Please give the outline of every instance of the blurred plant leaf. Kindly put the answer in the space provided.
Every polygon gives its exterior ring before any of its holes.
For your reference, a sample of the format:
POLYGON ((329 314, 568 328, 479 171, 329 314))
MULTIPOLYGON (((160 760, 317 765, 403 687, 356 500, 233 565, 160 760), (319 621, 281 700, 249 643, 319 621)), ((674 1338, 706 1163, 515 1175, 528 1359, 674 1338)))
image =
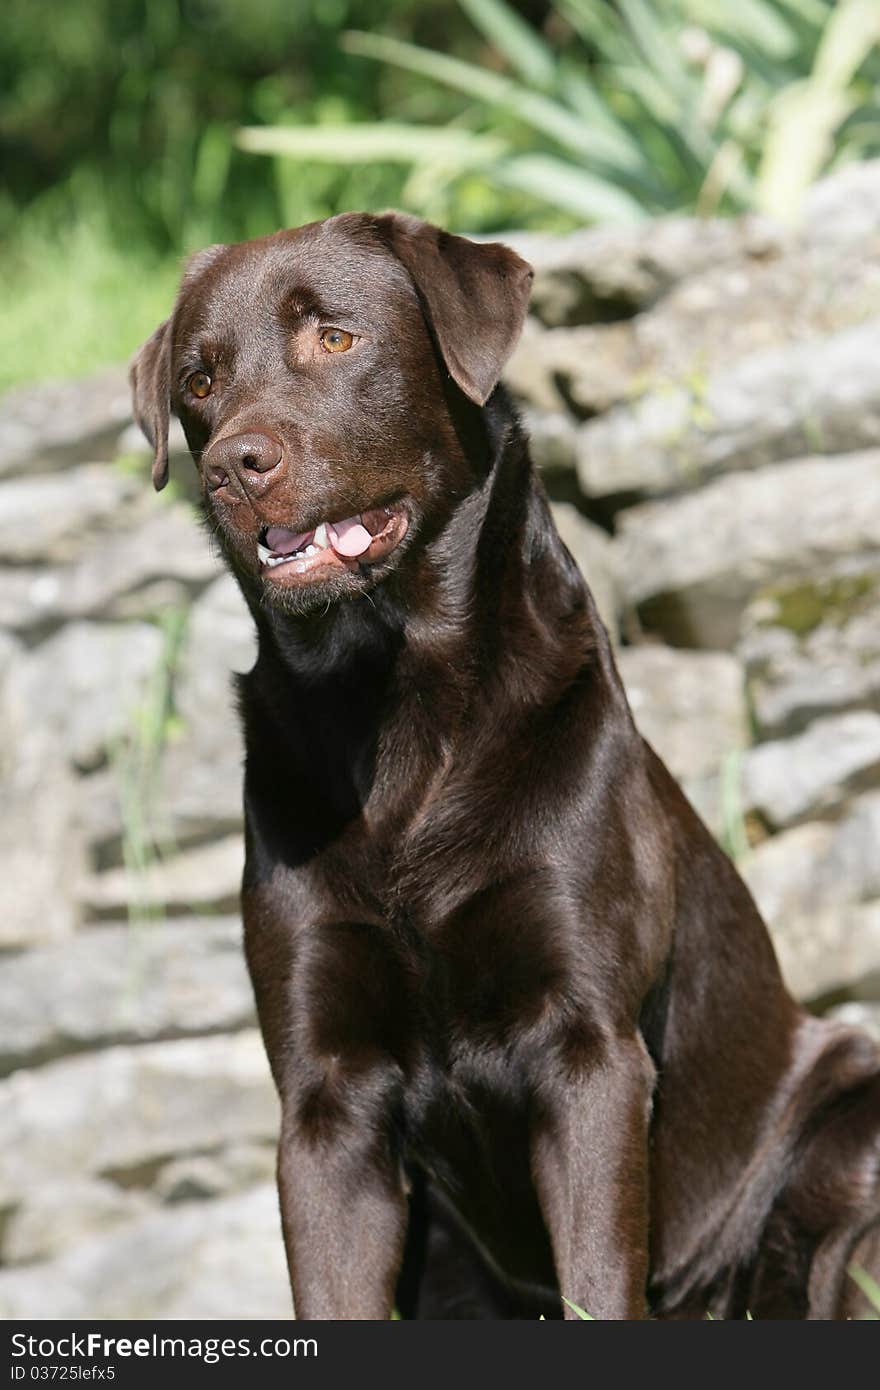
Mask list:
MULTIPOLYGON (((685 0, 685 6, 689 20, 707 30, 714 29, 728 38, 748 43, 760 52, 780 61, 789 58, 797 48, 797 35, 777 4, 766 3, 766 0, 738 0, 721 6, 717 0, 685 0)), ((828 17, 821 3, 816 3, 820 24, 828 17)))
MULTIPOLYGON (((458 59, 391 38, 349 30, 342 38, 343 47, 350 53, 387 62, 456 89, 475 99, 506 110, 516 118, 578 155, 583 154, 587 132, 581 119, 562 104, 524 87, 509 79, 458 59)), ((595 153, 619 161, 620 144, 596 131, 595 153)))
POLYGON ((238 133, 236 139, 241 148, 254 153, 289 156, 302 160, 314 160, 346 164, 354 162, 394 161, 414 164, 422 161, 439 160, 454 163, 460 167, 497 160, 506 152, 506 144, 497 137, 477 135, 463 129, 387 123, 363 123, 337 126, 309 126, 295 125, 244 127, 238 133))
POLYGON ((511 67, 525 82, 547 89, 553 82, 556 69, 556 56, 552 48, 542 40, 536 31, 502 0, 459 0, 460 5, 475 25, 509 62, 511 67))
POLYGON ((757 175, 755 202, 760 209, 786 222, 797 221, 804 194, 829 158, 835 132, 858 104, 851 83, 865 60, 880 41, 880 4, 875 0, 843 0, 830 14, 817 49, 810 78, 791 84, 772 99, 768 112, 769 128, 757 175))
POLYGON ((589 221, 623 224, 630 224, 643 220, 647 214, 640 202, 610 180, 600 178, 551 155, 518 155, 496 166, 491 173, 497 181, 542 199, 589 221))

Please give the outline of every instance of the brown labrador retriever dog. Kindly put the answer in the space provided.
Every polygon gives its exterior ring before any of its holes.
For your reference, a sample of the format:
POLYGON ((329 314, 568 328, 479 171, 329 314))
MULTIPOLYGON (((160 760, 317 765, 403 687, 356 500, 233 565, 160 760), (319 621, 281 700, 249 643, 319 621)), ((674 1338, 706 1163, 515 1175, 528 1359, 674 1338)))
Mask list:
POLYGON ((848 1265, 876 1267, 880 1248, 880 1058, 866 1035, 807 1016, 785 992, 766 930, 742 881, 635 726, 594 601, 555 528, 515 413, 498 381, 526 315, 531 269, 502 244, 475 244, 404 215, 347 214, 244 244, 212 247, 190 261, 172 314, 141 350, 132 372, 136 415, 155 448, 155 486, 167 480, 169 411, 179 416, 200 475, 207 520, 241 587, 259 632, 259 659, 239 685, 246 746, 245 944, 266 1045, 283 1110, 277 1174, 295 1309, 301 1319, 387 1319, 395 1305, 407 1319, 574 1317, 568 1299, 595 1317, 837 1318, 860 1307, 848 1265))

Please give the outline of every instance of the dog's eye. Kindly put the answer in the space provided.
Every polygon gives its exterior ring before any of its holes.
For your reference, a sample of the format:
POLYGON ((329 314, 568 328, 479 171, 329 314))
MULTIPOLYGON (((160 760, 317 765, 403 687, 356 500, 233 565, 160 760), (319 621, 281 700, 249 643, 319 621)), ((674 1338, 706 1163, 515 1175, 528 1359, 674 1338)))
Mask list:
POLYGON ((327 328, 320 331, 320 341, 324 349, 329 352, 345 352, 353 345, 354 337, 350 332, 336 328, 327 328))
POLYGON ((191 395, 199 399, 204 399, 209 395, 212 387, 212 379, 208 374, 202 371, 197 371, 187 379, 186 386, 191 395))

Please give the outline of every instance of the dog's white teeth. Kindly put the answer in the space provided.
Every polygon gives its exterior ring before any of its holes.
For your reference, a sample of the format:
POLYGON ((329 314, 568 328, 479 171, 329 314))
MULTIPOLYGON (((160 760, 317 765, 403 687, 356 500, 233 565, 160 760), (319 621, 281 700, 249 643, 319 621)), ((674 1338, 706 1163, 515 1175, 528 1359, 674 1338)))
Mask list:
POLYGON ((312 547, 322 548, 326 548, 329 544, 327 536, 326 524, 322 522, 315 531, 312 543, 312 547))
POLYGON ((260 561, 265 567, 275 567, 290 560, 293 557, 286 555, 276 555, 262 546, 258 546, 258 553, 260 561))

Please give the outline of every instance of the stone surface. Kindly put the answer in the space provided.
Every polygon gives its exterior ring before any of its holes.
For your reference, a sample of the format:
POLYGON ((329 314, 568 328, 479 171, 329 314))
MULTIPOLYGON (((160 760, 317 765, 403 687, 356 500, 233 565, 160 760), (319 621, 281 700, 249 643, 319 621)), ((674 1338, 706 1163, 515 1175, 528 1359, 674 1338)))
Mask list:
POLYGON ((522 232, 506 234, 503 239, 529 261, 536 272, 531 304, 539 320, 551 325, 604 321, 626 317, 649 306, 680 280, 744 258, 762 259, 780 253, 786 245, 785 233, 766 219, 753 216, 709 222, 696 218, 672 217, 633 227, 591 228, 560 236, 522 232))
POLYGON ((840 560, 865 569, 875 566, 880 543, 880 449, 828 458, 812 457, 716 479, 688 495, 639 505, 619 514, 620 571, 627 596, 639 609, 644 623, 677 645, 727 648, 735 641, 744 607, 758 589, 776 580, 808 576, 840 560))
POLYGON ((531 409, 523 412, 523 422, 529 436, 531 456, 537 467, 546 472, 574 470, 578 435, 574 422, 559 409, 543 409, 531 409))
POLYGON ((122 735, 137 739, 137 714, 151 701, 151 685, 162 670, 163 638, 158 626, 142 623, 113 624, 78 622, 69 624, 17 662, 14 678, 17 694, 30 718, 53 730, 64 758, 84 769, 102 762, 122 735))
POLYGON ((45 382, 13 388, 3 395, 0 410, 0 475, 14 473, 27 464, 29 473, 33 465, 60 467, 89 459, 113 457, 119 431, 132 417, 126 366, 118 365, 78 381, 45 382))
MULTIPOLYGON (((194 730, 186 730, 168 746, 164 753, 158 775, 157 801, 173 835, 183 844, 207 836, 226 838, 241 831, 243 816, 243 754, 238 716, 229 710, 226 718, 215 723, 207 719, 194 730), (216 745, 210 753, 207 746, 213 739, 216 745)), ((236 870, 223 871, 222 887, 224 895, 231 887, 236 870)), ((223 706, 219 696, 215 704, 223 706)))
POLYGON ((808 243, 829 249, 838 253, 862 242, 871 242, 880 237, 880 158, 861 163, 846 165, 820 181, 806 195, 803 211, 803 236, 808 243))
POLYGON ((580 428, 576 450, 579 478, 587 496, 636 491, 645 495, 682 490, 718 473, 752 467, 813 452, 831 454, 880 445, 880 384, 871 366, 880 354, 880 317, 821 339, 749 354, 743 361, 709 375, 695 371, 689 381, 672 380, 644 393, 636 402, 610 411, 580 428))
POLYGON ((603 327, 586 326, 540 331, 531 321, 523 333, 505 370, 505 381, 514 394, 538 410, 559 412, 570 406, 578 419, 606 410, 627 397, 641 368, 641 361, 630 327, 625 324, 613 324, 603 327))
POLYGON ((9 1204, 51 1182, 86 1176, 127 1176, 174 1156, 250 1141, 272 1141, 277 1137, 278 1109, 261 1039, 255 1029, 231 1035, 113 1047, 14 1073, 0 1082, 0 1203, 9 1204))
POLYGON ((267 1184, 240 1194, 213 1202, 208 1216, 204 1203, 180 1204, 170 1210, 156 1212, 78 1245, 59 1258, 22 1269, 0 1271, 0 1317, 33 1320, 47 1316, 74 1319, 254 1319, 291 1318, 292 1313, 274 1184, 267 1184))
POLYGON ((557 528, 563 541, 571 553, 591 590, 601 617, 614 642, 618 638, 621 602, 614 550, 609 537, 598 527, 586 520, 572 504, 554 503, 551 508, 557 528))
POLYGON ((253 995, 244 960, 240 918, 156 921, 136 926, 102 926, 81 930, 73 939, 30 950, 7 960, 0 975, 0 1014, 4 1020, 0 1046, 0 1071, 89 1047, 237 1029, 254 1023, 253 995))
POLYGON ((35 713, 18 675, 29 659, 21 645, 7 634, 0 633, 0 779, 3 789, 0 811, 0 947, 10 947, 63 937, 74 929, 78 916, 72 886, 85 868, 84 847, 75 823, 79 791, 53 731, 35 713))
POLYGON ((238 726, 233 699, 233 672, 248 672, 255 662, 257 647, 254 622, 232 575, 225 574, 215 580, 193 605, 190 611, 185 640, 179 657, 175 686, 175 702, 177 711, 186 724, 189 736, 206 752, 228 743, 231 730, 238 726))
POLYGON ((765 743, 751 749, 743 761, 742 794, 744 805, 760 814, 771 827, 780 828, 812 814, 838 805, 847 794, 871 783, 880 782, 880 714, 873 711, 854 711, 849 713, 817 720, 803 733, 790 739, 765 743))
POLYGON ((274 1143, 252 1144, 231 1145, 211 1154, 192 1155, 174 1160, 161 1168, 154 1185, 155 1194, 167 1203, 200 1200, 208 1200, 263 1183, 274 1181, 277 1161, 277 1147, 274 1143))
POLYGON ((5 1220, 0 1254, 4 1266, 50 1259, 98 1234, 112 1230, 145 1214, 151 1207, 149 1199, 141 1192, 122 1189, 108 1181, 75 1178, 46 1184, 9 1214, 5 1220))
POLYGON ((193 911, 209 908, 215 911, 237 911, 244 859, 244 845, 241 835, 233 834, 205 845, 196 847, 148 865, 141 873, 122 867, 87 876, 78 885, 78 897, 84 909, 107 916, 121 916, 131 904, 141 908, 173 911, 193 911))
POLYGON ((143 484, 138 478, 107 465, 87 464, 60 473, 12 478, 3 482, 3 505, 0 511, 0 557, 7 563, 37 563, 74 557, 96 543, 96 537, 102 530, 111 531, 123 523, 125 504, 141 495, 143 484))
POLYGON ((816 716, 863 706, 880 708, 880 556, 874 569, 865 570, 839 566, 837 570, 777 584, 758 594, 745 611, 739 653, 747 667, 750 704, 757 729, 764 737, 799 732, 816 716))
POLYGON ((880 960, 880 901, 850 904, 834 909, 811 913, 788 921, 771 930, 783 975, 789 988, 796 997, 806 1001, 814 1001, 844 990, 858 989, 863 980, 876 977, 880 960))
POLYGON ((743 669, 735 657, 724 653, 675 651, 659 644, 623 648, 618 654, 618 665, 638 728, 677 778, 703 777, 717 771, 729 754, 748 745, 748 726, 743 669))
POLYGON ((59 621, 94 616, 138 617, 155 615, 189 600, 191 592, 209 583, 219 573, 220 563, 192 510, 184 503, 164 504, 156 500, 143 515, 114 530, 84 552, 76 563, 0 569, 0 622, 11 629, 26 631, 59 621))
POLYGON ((738 865, 766 918, 781 929, 791 920, 845 904, 880 897, 880 792, 870 792, 854 799, 836 820, 809 821, 771 837, 750 851, 738 865))

